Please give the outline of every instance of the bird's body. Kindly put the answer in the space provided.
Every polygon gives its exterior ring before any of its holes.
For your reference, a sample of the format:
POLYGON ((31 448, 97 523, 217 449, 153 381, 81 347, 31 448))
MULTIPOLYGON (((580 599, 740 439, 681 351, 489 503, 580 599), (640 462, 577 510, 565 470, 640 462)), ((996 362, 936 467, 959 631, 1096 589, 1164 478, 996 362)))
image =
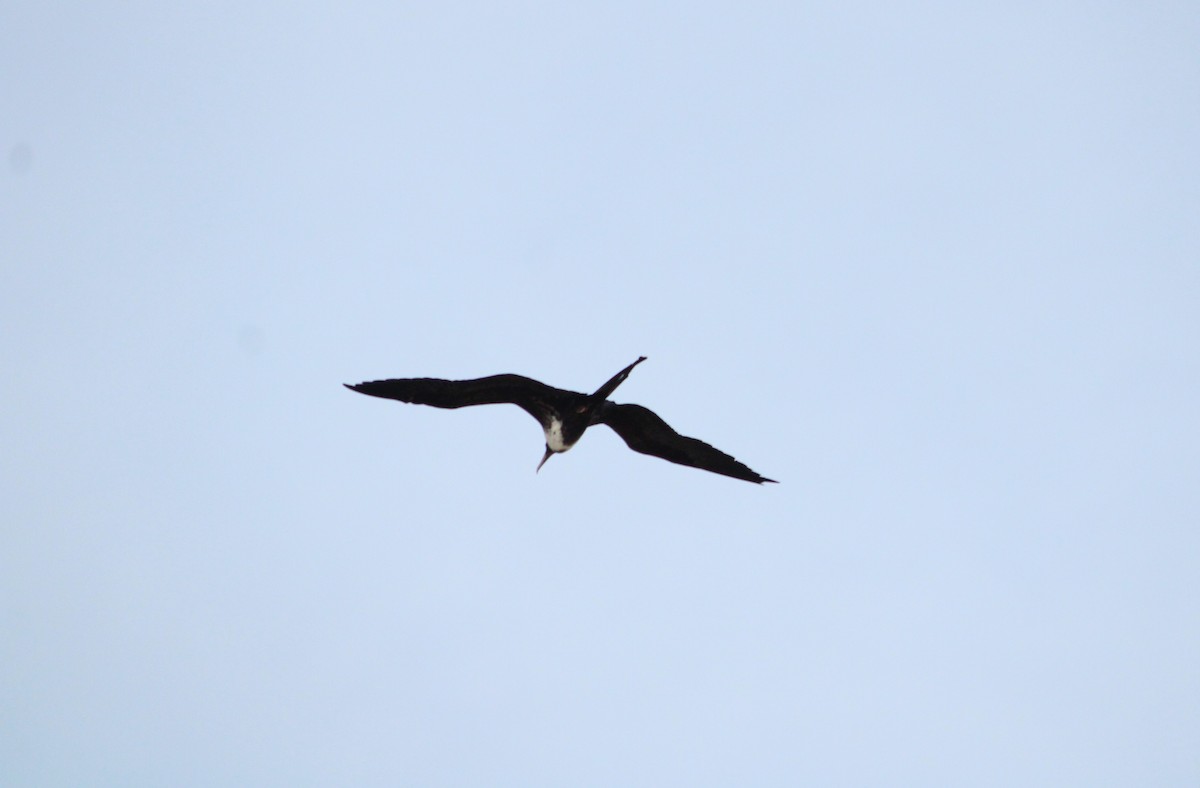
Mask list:
POLYGON ((392 379, 345 385, 352 390, 368 395, 442 408, 456 408, 476 405, 508 403, 517 405, 537 419, 545 434, 546 450, 538 469, 554 454, 565 452, 576 444, 588 427, 597 424, 608 425, 635 451, 660 457, 669 461, 756 483, 776 481, 758 474, 732 457, 699 440, 680 435, 653 412, 639 405, 618 404, 606 399, 646 357, 641 357, 616 375, 591 395, 555 388, 521 375, 504 374, 475 379, 455 381, 432 378, 392 379))

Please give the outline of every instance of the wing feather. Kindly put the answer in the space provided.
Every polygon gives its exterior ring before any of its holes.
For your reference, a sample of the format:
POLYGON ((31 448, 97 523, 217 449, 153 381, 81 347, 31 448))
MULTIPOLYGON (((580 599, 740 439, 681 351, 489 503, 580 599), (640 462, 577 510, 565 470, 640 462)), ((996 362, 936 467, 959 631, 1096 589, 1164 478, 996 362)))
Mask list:
POLYGON ((372 396, 397 400, 402 402, 451 409, 479 405, 509 403, 517 405, 532 415, 546 428, 555 403, 565 397, 583 397, 578 394, 557 389, 530 378, 513 374, 501 374, 476 379, 464 380, 450 380, 431 378, 391 379, 344 385, 354 391, 372 396))
POLYGON ((632 450, 664 459, 673 462, 756 483, 776 482, 757 473, 731 456, 698 439, 680 435, 655 413, 643 406, 632 404, 618 404, 609 402, 597 414, 596 422, 605 424, 615 431, 632 450))

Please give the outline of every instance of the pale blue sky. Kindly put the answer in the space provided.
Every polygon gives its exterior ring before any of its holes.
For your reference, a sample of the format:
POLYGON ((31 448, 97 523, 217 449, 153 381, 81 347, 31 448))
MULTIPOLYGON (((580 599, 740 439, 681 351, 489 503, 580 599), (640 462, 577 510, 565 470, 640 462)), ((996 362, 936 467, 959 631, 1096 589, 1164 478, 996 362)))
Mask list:
POLYGON ((121 4, 14 2, 0 9, 0 777, 5 786, 93 785, 764 786, 1196 786, 1200 767, 1200 9, 1193 4, 569 3, 121 4), (379 377, 524 373, 560 387, 591 390, 641 354, 650 357, 617 392, 783 483, 762 488, 637 455, 602 428, 534 475, 543 437, 531 418, 512 406, 442 412, 358 397, 340 384, 379 377))

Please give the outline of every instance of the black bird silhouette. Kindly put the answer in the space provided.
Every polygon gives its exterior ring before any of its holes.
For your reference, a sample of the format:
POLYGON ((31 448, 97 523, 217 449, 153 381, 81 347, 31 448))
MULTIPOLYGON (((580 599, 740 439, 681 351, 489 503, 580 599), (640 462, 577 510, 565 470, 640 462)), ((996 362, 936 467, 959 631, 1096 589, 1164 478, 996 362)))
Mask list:
POLYGON ((568 451, 591 425, 605 424, 615 431, 633 451, 660 457, 669 461, 760 484, 776 481, 762 476, 731 456, 700 440, 680 435, 655 413, 640 405, 615 403, 607 399, 613 392, 646 357, 640 357, 590 395, 559 389, 517 374, 501 374, 476 379, 455 381, 432 378, 391 379, 344 385, 354 391, 372 396, 449 409, 486 404, 509 403, 517 405, 537 419, 545 433, 545 452, 537 470, 554 454, 568 451))

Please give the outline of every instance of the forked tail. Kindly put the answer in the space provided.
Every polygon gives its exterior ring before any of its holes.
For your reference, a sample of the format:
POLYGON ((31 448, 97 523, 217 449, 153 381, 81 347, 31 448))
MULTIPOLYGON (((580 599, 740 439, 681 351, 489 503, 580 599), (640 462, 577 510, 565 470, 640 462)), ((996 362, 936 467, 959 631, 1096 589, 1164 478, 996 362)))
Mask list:
POLYGON ((642 356, 614 376, 594 393, 591 397, 592 403, 602 402, 608 398, 622 382, 624 382, 634 367, 646 360, 646 357, 642 356))

